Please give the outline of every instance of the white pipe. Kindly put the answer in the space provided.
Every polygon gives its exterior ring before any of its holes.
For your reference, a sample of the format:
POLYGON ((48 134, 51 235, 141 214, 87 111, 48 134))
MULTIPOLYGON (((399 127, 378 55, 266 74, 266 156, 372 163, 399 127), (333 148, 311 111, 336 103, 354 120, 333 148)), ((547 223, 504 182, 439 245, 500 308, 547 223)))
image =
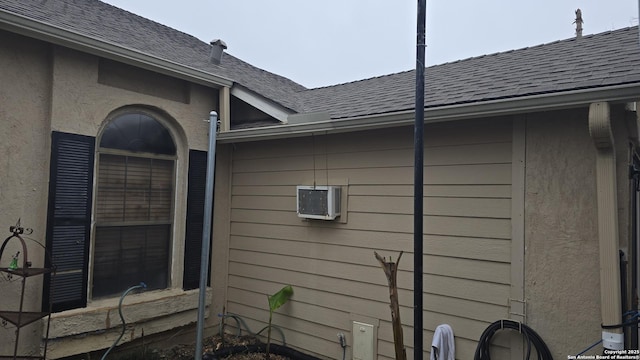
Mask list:
POLYGON ((209 121, 209 145, 207 159, 207 167, 203 227, 199 290, 199 300, 197 326, 197 333, 195 353, 195 359, 198 360, 202 359, 203 337, 205 310, 207 278, 208 278, 209 258, 211 238, 211 233, 213 209, 213 198, 215 167, 215 155, 218 115, 215 111, 211 111, 209 121))

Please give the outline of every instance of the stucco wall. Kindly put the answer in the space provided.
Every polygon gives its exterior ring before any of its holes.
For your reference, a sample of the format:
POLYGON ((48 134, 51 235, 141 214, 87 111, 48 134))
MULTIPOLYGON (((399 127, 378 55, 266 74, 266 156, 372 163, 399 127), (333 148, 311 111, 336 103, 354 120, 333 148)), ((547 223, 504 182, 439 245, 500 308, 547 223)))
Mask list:
MULTIPOLYGON (((525 296, 527 304, 527 323, 538 332, 549 346, 555 358, 561 358, 578 353, 601 338, 600 284, 595 164, 595 148, 589 133, 587 108, 576 110, 528 115, 526 119, 525 270, 525 296)), ((628 131, 623 106, 614 106, 612 113, 612 118, 616 140, 618 171, 619 243, 625 249, 628 235, 628 131)), ((601 351, 596 348, 591 353, 601 351)))
MULTIPOLYGON (((218 91, 195 84, 190 84, 189 103, 170 100, 99 83, 99 57, 60 47, 54 47, 52 105, 52 130, 95 136, 109 114, 116 109, 129 105, 141 105, 161 110, 178 122, 190 149, 207 150, 208 140, 206 133, 209 126, 203 121, 209 118, 209 112, 218 108, 218 91)), ((145 84, 141 83, 138 87, 144 88, 145 84)), ((149 80, 150 85, 155 83, 149 80)))
MULTIPOLYGON (((122 340, 126 341, 140 337, 143 329, 147 335, 190 323, 196 320, 197 291, 182 292, 183 246, 189 149, 208 150, 207 120, 210 110, 218 110, 218 90, 184 82, 184 96, 171 98, 171 88, 161 89, 152 88, 163 84, 152 79, 153 74, 145 71, 132 78, 104 79, 111 74, 101 69, 99 57, 36 41, 6 32, 0 32, 0 121, 4 128, 0 136, 0 165, 2 177, 0 186, 0 237, 9 236, 8 227, 21 218, 22 225, 35 229, 31 237, 44 243, 47 217, 49 165, 52 130, 96 137, 112 113, 124 107, 131 106, 148 109, 158 114, 171 130, 178 149, 173 234, 171 283, 170 289, 139 295, 131 295, 126 299, 133 305, 128 308, 131 319, 138 323, 122 340)), ((90 302, 89 307, 53 314, 48 359, 107 348, 117 336, 117 298, 90 302)), ((21 333, 25 350, 30 353, 38 352, 42 323, 36 322, 21 333)), ((29 279, 26 306, 39 310, 41 302, 41 282, 29 279)), ((13 328, 0 327, 0 349, 12 349, 13 328)), ((35 266, 42 265, 43 255, 40 246, 30 246, 30 256, 35 266)), ((17 289, 3 296, 0 306, 17 301, 17 289)), ((7 287, 6 282, 0 278, 0 290, 4 292, 7 287)), ((112 74, 115 63, 110 63, 112 74)), ((173 79, 164 82, 170 86, 173 79)))
MULTIPOLYGON (((50 86, 51 73, 50 58, 50 50, 46 44, 29 40, 0 31, 0 122, 2 128, 0 138, 0 240, 10 235, 9 226, 15 225, 19 218, 23 226, 34 229, 30 237, 43 242, 45 233, 47 200, 50 136, 49 132, 50 86)), ((4 277, 0 277, 0 291, 2 295, 2 306, 16 306, 19 299, 19 284, 15 278, 10 282, 4 277)), ((36 277, 29 280, 26 297, 31 310, 38 310, 41 299, 41 279, 36 277)), ((40 332, 38 323, 24 328, 22 333, 24 349, 29 349, 38 343, 40 332)), ((43 249, 33 242, 28 240, 29 259, 33 262, 33 266, 43 266, 43 249)), ((13 337, 13 327, 0 327, 0 349, 14 349, 3 342, 13 337)), ((0 266, 7 267, 10 256, 17 252, 18 248, 11 246, 6 249, 0 266)))

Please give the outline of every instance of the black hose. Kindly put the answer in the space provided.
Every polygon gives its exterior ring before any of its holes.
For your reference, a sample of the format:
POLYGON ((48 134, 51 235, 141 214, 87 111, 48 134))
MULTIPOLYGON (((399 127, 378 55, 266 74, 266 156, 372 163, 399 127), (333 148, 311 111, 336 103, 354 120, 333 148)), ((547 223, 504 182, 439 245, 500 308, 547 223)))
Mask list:
POLYGON ((530 359, 532 350, 532 348, 535 349, 538 360, 553 360, 551 353, 547 346, 538 334, 533 329, 522 323, 510 320, 499 320, 488 326, 482 334, 479 340, 475 353, 474 360, 491 360, 490 349, 493 336, 499 331, 505 329, 514 330, 520 332, 526 345, 526 355, 525 359, 530 359))
MULTIPOLYGON (((627 272, 626 270, 628 261, 625 260, 625 253, 621 250, 619 250, 619 258, 621 295, 621 307, 623 310, 627 309, 627 272)), ((622 327, 623 337, 623 348, 628 349, 627 331, 626 327, 622 327)), ((624 316, 622 319, 624 323, 624 316)))
POLYGON ((640 324, 640 318, 638 317, 640 313, 633 313, 635 314, 631 319, 619 324, 611 325, 601 325, 602 330, 603 329, 612 329, 623 328, 640 324))

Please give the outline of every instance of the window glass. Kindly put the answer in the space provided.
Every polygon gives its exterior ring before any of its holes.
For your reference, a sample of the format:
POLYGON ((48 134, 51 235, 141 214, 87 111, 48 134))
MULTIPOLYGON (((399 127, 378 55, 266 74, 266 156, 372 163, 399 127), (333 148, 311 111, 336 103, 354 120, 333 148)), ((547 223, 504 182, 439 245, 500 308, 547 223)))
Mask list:
POLYGON ((93 261, 92 296, 96 298, 117 295, 134 285, 145 282, 150 290, 167 288, 169 276, 174 184, 174 173, 175 157, 166 155, 175 155, 176 149, 168 130, 156 120, 145 114, 126 114, 116 118, 107 125, 101 139, 99 148, 95 215, 96 225, 93 261))
POLYGON ((173 181, 173 160, 155 159, 109 154, 101 154, 99 160, 99 169, 96 217, 97 222, 165 221, 170 221, 172 207, 173 181))
POLYGON ((168 276, 170 233, 170 225, 109 226, 100 226, 96 228, 96 237, 93 285, 93 297, 98 298, 121 293, 131 286, 144 282, 148 289, 162 289, 168 286, 168 276))
POLYGON ((138 113, 129 113, 120 116, 112 120, 105 129, 102 135, 100 143, 100 148, 107 148, 124 150, 134 152, 142 152, 158 154, 176 155, 176 147, 168 130, 160 123, 149 115, 138 113))

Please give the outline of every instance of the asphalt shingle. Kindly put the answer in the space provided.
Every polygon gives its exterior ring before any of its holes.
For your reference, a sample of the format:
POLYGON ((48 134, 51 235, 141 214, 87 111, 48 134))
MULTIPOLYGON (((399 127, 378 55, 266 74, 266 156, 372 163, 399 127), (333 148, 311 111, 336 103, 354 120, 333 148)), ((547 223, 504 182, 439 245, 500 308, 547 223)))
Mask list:
MULTIPOLYGON (((429 67, 425 71, 425 105, 431 107, 485 101, 531 95, 640 82, 640 48, 637 28, 633 27, 586 36, 581 39, 573 38, 542 45, 472 58, 429 67)), ((373 114, 388 113, 413 109, 415 92, 415 71, 409 71, 355 82, 304 91, 308 111, 327 111, 335 119, 373 114)))
MULTIPOLYGON (((219 66, 209 62, 210 45, 197 38, 97 0, 0 0, 0 11, 12 13, 36 21, 80 34, 229 79, 258 94, 296 112, 328 112, 332 118, 345 118, 410 110, 414 108, 415 88, 415 70, 321 88, 309 89, 286 78, 255 67, 227 53, 219 66)), ((640 48, 637 28, 633 27, 570 39, 428 67, 425 71, 425 103, 427 107, 434 107, 600 87, 640 82, 640 48)))

